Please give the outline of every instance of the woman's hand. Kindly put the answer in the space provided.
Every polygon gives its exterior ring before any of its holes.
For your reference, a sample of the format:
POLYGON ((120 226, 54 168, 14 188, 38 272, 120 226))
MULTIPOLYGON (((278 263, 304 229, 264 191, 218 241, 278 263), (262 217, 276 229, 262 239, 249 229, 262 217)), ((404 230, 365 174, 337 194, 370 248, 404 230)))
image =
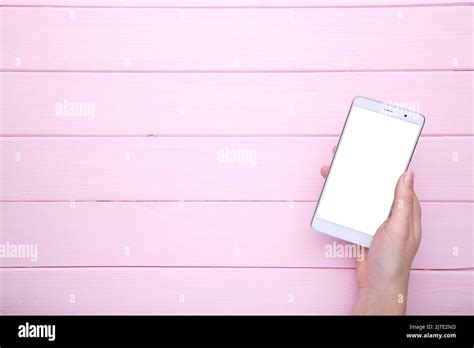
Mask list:
MULTIPOLYGON (((395 194, 390 217, 379 227, 372 241, 370 249, 364 248, 364 254, 356 264, 360 290, 358 299, 353 310, 353 314, 404 314, 406 310, 408 282, 411 265, 419 246, 421 238, 421 207, 414 190, 414 173, 406 172, 399 179, 395 190, 395 194)), ((321 171, 322 176, 326 178, 329 166, 322 166, 321 171)))

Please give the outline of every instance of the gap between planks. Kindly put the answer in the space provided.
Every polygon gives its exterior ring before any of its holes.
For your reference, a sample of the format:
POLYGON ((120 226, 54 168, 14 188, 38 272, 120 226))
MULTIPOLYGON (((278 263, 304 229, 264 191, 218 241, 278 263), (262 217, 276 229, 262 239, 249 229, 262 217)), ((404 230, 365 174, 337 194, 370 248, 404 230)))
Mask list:
POLYGON ((437 68, 423 69, 416 68, 412 69, 280 69, 270 69, 266 70, 262 69, 222 69, 212 70, 208 69, 198 70, 172 70, 174 69, 162 70, 157 69, 155 70, 105 70, 83 69, 72 70, 58 69, 6 69, 0 69, 0 73, 134 73, 160 73, 178 74, 199 73, 207 74, 205 73, 231 73, 235 74, 246 73, 286 73, 290 74, 297 73, 371 73, 383 73, 416 72, 469 72, 474 71, 474 69, 464 68, 457 68, 449 69, 443 68, 435 69, 437 68))
MULTIPOLYGON (((290 202, 297 203, 317 203, 317 201, 309 200, 79 200, 72 200, 77 203, 178 203, 182 202, 187 203, 286 203, 290 202)), ((0 202, 7 203, 70 203, 70 200, 0 200, 0 202)), ((473 200, 418 200, 422 203, 447 204, 469 204, 474 202, 473 200)))
MULTIPOLYGON (((313 267, 308 267, 302 266, 298 267, 292 266, 209 266, 194 266, 190 265, 174 266, 156 266, 134 265, 133 266, 127 265, 117 265, 113 266, 101 265, 95 265, 93 266, 0 266, 0 270, 5 269, 72 269, 135 269, 149 268, 152 269, 263 269, 261 270, 270 269, 297 270, 352 270, 356 269, 353 267, 333 267, 329 266, 313 267)), ((452 268, 448 269, 430 268, 411 268, 412 271, 431 272, 429 271, 459 272, 474 271, 474 267, 464 267, 462 268, 452 268)))
POLYGON ((157 5, 153 6, 135 5, 82 5, 66 4, 62 5, 44 4, 40 5, 32 4, 0 4, 0 7, 11 8, 97 8, 106 9, 110 8, 119 9, 234 9, 232 10, 241 9, 317 9, 362 8, 375 8, 426 7, 442 7, 465 6, 472 6, 474 2, 451 2, 429 3, 394 3, 376 4, 375 2, 372 4, 362 4, 316 5, 302 5, 297 3, 290 5, 283 5, 271 4, 271 0, 267 2, 271 5, 232 5, 234 4, 227 5, 180 5, 157 5))
MULTIPOLYGON (((302 138, 334 138, 336 144, 340 136, 339 134, 315 135, 224 135, 220 134, 210 135, 183 135, 169 134, 167 135, 1 135, 0 138, 73 138, 81 137, 86 138, 293 138, 297 139, 302 138)), ((447 134, 441 135, 437 134, 423 135, 422 133, 421 138, 434 138, 438 137, 451 138, 474 138, 474 134, 447 134)))

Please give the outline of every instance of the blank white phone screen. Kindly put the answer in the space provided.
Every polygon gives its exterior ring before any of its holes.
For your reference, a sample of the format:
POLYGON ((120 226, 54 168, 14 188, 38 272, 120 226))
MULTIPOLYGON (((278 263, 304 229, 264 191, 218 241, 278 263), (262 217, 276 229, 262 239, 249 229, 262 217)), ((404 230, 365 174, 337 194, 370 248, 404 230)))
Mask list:
POLYGON ((351 110, 322 194, 315 217, 374 236, 378 228, 386 219, 389 215, 392 204, 397 181, 408 165, 420 131, 421 125, 409 122, 359 107, 354 106, 351 110))

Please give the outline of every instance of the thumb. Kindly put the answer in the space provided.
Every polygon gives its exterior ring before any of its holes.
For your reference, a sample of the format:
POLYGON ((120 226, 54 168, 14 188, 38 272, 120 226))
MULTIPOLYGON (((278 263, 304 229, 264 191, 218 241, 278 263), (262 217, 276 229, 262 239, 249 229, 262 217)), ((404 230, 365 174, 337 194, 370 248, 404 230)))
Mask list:
POLYGON ((395 191, 394 202, 393 202, 390 220, 395 220, 399 222, 410 222, 413 216, 414 205, 416 196, 414 190, 414 172, 405 172, 399 179, 395 191))

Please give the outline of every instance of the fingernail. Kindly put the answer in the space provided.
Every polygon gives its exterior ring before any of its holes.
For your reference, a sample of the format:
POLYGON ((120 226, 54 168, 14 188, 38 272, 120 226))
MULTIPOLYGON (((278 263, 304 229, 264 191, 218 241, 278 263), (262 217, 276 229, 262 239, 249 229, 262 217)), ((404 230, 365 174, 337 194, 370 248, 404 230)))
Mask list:
POLYGON ((414 173, 412 172, 406 172, 404 176, 403 183, 408 187, 413 188, 414 184, 414 173))

